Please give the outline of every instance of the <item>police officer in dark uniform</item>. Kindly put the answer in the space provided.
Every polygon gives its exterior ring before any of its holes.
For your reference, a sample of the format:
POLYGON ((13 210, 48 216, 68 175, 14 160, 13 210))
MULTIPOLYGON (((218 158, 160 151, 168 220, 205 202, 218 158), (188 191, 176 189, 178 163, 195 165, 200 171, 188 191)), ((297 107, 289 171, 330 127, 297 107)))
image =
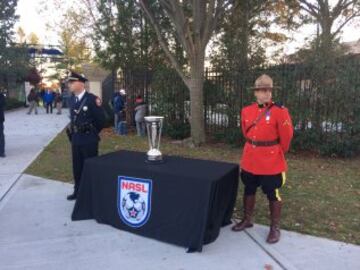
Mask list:
POLYGON ((87 80, 83 75, 73 72, 71 72, 68 78, 69 89, 72 93, 69 104, 70 104, 70 112, 71 122, 67 129, 67 133, 72 147, 72 155, 73 173, 75 184, 73 193, 67 197, 68 200, 72 200, 76 199, 79 188, 84 162, 88 158, 98 156, 98 144, 100 139, 99 134, 105 123, 105 116, 103 108, 101 106, 101 100, 96 96, 85 91, 85 83, 87 80))
POLYGON ((4 118, 5 102, 5 96, 0 91, 0 156, 1 158, 5 158, 5 146, 4 129, 4 124, 5 116, 4 118))

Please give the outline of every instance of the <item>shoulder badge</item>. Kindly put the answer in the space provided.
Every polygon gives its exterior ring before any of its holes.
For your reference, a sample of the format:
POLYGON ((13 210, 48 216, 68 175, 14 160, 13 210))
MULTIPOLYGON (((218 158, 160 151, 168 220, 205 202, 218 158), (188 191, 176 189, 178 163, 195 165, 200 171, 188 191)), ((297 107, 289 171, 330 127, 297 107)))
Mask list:
POLYGON ((291 123, 289 119, 288 119, 283 122, 283 126, 291 126, 291 123))
POLYGON ((284 109, 285 107, 282 103, 278 102, 275 102, 274 105, 275 106, 279 108, 284 109))

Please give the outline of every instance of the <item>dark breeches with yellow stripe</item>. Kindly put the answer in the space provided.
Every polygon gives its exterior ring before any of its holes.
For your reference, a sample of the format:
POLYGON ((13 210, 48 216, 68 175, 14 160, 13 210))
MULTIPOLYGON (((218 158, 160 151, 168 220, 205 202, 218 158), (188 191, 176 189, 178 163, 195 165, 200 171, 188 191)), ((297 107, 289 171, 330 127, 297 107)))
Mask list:
POLYGON ((255 195, 258 187, 261 187, 262 191, 266 194, 269 201, 281 201, 279 190, 286 182, 286 176, 285 172, 279 174, 273 175, 256 175, 246 171, 242 170, 241 174, 241 178, 243 183, 245 187, 244 193, 246 196, 255 195))

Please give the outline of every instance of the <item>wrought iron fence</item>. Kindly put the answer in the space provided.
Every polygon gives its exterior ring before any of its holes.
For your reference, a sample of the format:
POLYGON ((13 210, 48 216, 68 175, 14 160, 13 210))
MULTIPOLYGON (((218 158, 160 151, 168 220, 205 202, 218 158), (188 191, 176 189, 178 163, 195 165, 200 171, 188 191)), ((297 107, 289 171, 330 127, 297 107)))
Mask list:
MULTIPOLYGON (((323 69, 321 74, 329 74, 319 79, 319 70, 316 66, 300 64, 284 64, 250 71, 246 74, 233 71, 206 70, 204 85, 204 111, 206 131, 211 136, 233 143, 238 143, 242 141, 239 125, 241 108, 253 102, 254 98, 251 87, 258 76, 265 73, 272 77, 276 87, 273 92, 275 101, 283 103, 290 111, 295 128, 294 149, 307 150, 314 150, 327 155, 335 154, 343 156, 350 156, 360 153, 360 57, 348 57, 340 60, 325 73, 323 69)), ((142 70, 123 72, 115 81, 114 88, 121 86, 127 88, 129 119, 133 118, 134 100, 137 95, 142 95, 149 105, 150 113, 158 113, 164 115, 167 119, 169 134, 174 137, 184 137, 189 135, 189 125, 187 120, 189 116, 189 91, 175 71, 164 68, 151 72, 142 70)))

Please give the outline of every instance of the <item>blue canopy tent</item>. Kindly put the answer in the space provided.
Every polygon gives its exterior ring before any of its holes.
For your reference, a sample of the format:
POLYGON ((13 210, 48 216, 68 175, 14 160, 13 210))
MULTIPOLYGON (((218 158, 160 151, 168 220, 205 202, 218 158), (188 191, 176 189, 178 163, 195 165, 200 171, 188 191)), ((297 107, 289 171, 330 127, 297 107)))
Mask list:
POLYGON ((61 56, 64 54, 58 49, 52 48, 46 49, 48 48, 43 48, 39 49, 34 47, 29 47, 28 49, 28 53, 31 54, 38 54, 50 56, 61 56))

